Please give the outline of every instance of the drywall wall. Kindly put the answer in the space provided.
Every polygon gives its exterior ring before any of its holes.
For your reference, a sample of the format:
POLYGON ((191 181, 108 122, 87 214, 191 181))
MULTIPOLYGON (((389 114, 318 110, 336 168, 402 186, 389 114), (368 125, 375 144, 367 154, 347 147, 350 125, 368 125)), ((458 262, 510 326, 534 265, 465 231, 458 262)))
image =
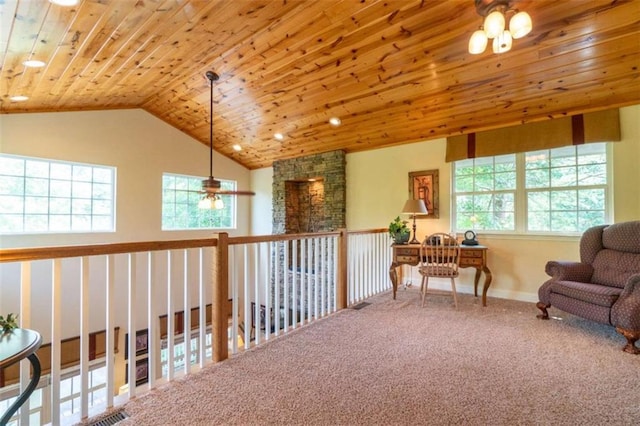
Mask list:
MULTIPOLYGON (((418 219, 417 224, 418 239, 431 232, 451 232, 450 216, 451 200, 450 194, 451 164, 444 162, 446 143, 445 139, 429 141, 349 154, 347 156, 347 229, 354 230, 387 227, 389 222, 400 213, 408 195, 408 172, 437 169, 439 173, 439 218, 418 219)), ((577 260, 579 256, 578 237, 536 236, 521 235, 515 236, 483 235, 479 233, 480 242, 489 247, 489 265, 493 273, 493 280, 489 292, 489 296, 537 301, 537 288, 548 278, 543 269, 547 261, 553 259, 577 260)), ((640 169, 637 165, 640 153, 640 105, 621 108, 622 141, 612 144, 613 160, 612 171, 614 183, 614 218, 616 222, 640 219, 640 192, 637 188, 640 177, 640 169)), ((252 171, 252 183, 259 179, 262 197, 269 189, 270 168, 252 171)), ((462 292, 473 292, 474 269, 464 269, 458 285, 462 292)), ((252 230, 268 229, 270 216, 263 214, 252 216, 252 230)), ((406 279, 418 285, 419 277, 415 268, 411 271, 406 267, 406 279)), ((449 283, 441 283, 441 288, 450 289, 449 283)))
MULTIPOLYGON (((49 234, 15 236, 7 235, 1 236, 0 247, 7 248, 98 243, 205 238, 212 235, 212 230, 196 231, 161 231, 161 216, 162 176, 164 172, 206 177, 209 171, 209 152, 206 146, 142 110, 122 110, 0 115, 0 152, 4 153, 113 166, 117 167, 116 231, 112 233, 83 233, 49 234)), ((221 178, 237 180, 239 190, 250 187, 250 175, 248 170, 228 158, 214 153, 214 175, 221 178)), ((237 229, 228 231, 232 235, 246 235, 250 229, 250 197, 237 197, 237 229)))

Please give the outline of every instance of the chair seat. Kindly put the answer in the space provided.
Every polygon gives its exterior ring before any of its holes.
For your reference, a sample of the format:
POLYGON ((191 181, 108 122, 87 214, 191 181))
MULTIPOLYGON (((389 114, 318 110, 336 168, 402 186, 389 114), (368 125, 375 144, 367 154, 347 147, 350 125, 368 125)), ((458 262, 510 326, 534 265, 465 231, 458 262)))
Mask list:
POLYGON ((419 267, 419 273, 423 275, 427 275, 435 277, 442 277, 446 278, 451 277, 458 277, 458 271, 455 267, 445 266, 441 266, 435 267, 431 266, 427 267, 419 267))
POLYGON ((551 292, 559 294, 575 299, 593 304, 610 308, 617 300, 622 292, 623 289, 590 283, 586 283, 570 281, 561 281, 562 284, 552 286, 551 292))

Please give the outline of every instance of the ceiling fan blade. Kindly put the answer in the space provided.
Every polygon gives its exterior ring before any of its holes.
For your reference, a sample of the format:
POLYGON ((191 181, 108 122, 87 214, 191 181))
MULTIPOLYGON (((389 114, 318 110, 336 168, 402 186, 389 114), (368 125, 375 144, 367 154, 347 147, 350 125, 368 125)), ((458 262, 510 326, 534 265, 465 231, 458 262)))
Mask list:
POLYGON ((247 195, 251 196, 255 195, 255 192, 251 191, 242 190, 238 191, 226 190, 220 190, 215 192, 217 193, 215 194, 226 195, 247 195))

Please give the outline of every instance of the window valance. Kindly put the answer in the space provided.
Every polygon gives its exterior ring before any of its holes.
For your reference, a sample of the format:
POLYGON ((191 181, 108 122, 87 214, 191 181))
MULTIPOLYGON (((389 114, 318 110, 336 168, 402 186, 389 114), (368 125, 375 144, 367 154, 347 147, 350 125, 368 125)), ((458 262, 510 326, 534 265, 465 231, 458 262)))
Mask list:
POLYGON ((447 138, 446 161, 448 162, 471 158, 492 156, 554 148, 571 145, 576 145, 587 143, 620 141, 620 130, 619 109, 612 109, 539 122, 529 123, 521 125, 486 131, 454 136, 447 138))

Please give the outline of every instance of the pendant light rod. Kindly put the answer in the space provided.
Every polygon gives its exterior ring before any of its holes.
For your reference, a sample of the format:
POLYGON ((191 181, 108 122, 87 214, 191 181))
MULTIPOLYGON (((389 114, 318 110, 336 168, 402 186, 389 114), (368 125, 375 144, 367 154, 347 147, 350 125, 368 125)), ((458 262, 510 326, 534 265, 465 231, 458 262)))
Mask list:
POLYGON ((210 118, 209 116, 210 128, 209 140, 210 150, 210 172, 209 176, 212 180, 213 176, 213 116, 213 82, 219 79, 219 75, 212 71, 207 71, 206 76, 210 83, 210 118))

